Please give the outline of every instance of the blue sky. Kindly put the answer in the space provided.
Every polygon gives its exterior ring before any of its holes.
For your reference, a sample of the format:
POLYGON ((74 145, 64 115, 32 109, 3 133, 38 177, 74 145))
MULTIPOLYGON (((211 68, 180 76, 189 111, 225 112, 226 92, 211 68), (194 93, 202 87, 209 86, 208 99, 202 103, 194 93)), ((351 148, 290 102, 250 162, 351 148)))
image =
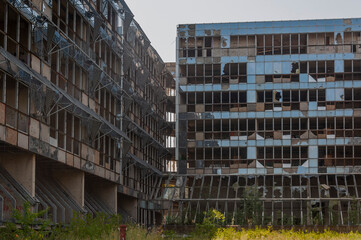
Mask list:
POLYGON ((361 0, 258 0, 174 0, 125 0, 134 14, 137 21, 142 27, 153 45, 165 62, 175 61, 175 47, 176 25, 186 23, 202 23, 225 22, 260 21, 275 20, 289 20, 312 19, 335 18, 344 18, 361 17, 361 0))

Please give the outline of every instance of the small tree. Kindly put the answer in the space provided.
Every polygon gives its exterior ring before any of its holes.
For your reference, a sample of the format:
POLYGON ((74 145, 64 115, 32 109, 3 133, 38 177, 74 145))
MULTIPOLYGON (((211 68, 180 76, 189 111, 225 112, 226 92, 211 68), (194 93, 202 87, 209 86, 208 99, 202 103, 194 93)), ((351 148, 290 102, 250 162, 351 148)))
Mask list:
POLYGON ((223 225, 225 221, 225 216, 220 212, 214 209, 212 209, 207 212, 202 213, 204 214, 203 222, 199 224, 196 224, 196 228, 194 233, 193 231, 193 235, 196 237, 202 237, 207 239, 211 239, 215 234, 217 230, 218 226, 223 225))
POLYGON ((49 231, 51 226, 50 221, 42 218, 48 210, 48 209, 43 210, 39 212, 32 212, 30 203, 26 202, 23 205, 24 211, 17 210, 19 209, 14 209, 12 215, 15 221, 14 222, 8 222, 5 224, 6 228, 0 232, 0 239, 30 239, 32 240, 48 239, 49 231), (17 225, 20 225, 21 228, 18 228, 17 225))
POLYGON ((262 219, 263 207, 262 203, 260 199, 261 195, 258 190, 259 189, 255 186, 248 186, 245 188, 243 206, 246 224, 252 226, 257 225, 261 225, 262 223, 262 219))
POLYGON ((339 223, 339 214, 338 201, 336 200, 330 200, 329 203, 330 218, 331 225, 338 225, 339 223))
POLYGON ((349 221, 351 225, 357 225, 358 223, 359 208, 358 204, 358 200, 354 197, 353 198, 350 205, 352 206, 350 206, 349 217, 349 221))

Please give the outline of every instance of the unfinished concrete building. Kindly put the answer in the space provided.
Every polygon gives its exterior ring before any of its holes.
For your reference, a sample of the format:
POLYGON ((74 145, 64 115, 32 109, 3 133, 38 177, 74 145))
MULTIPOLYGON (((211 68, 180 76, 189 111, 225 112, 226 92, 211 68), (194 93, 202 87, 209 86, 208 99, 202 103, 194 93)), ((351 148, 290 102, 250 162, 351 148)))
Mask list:
POLYGON ((165 180, 166 186, 163 193, 169 219, 176 218, 180 221, 197 222, 205 211, 214 208, 225 214, 228 222, 239 224, 236 219, 249 185, 254 187, 259 191, 262 204, 261 224, 287 225, 316 224, 346 225, 360 222, 359 213, 361 187, 361 19, 337 19, 333 20, 315 20, 179 25, 177 33, 177 144, 176 159, 178 163, 178 172, 165 180))
POLYGON ((35 211, 50 208, 46 217, 55 223, 69 223, 74 211, 93 214, 100 212, 123 214, 125 220, 131 220, 145 224, 160 222, 162 217, 159 204, 153 201, 155 194, 160 194, 162 172, 166 171, 166 159, 171 159, 170 152, 166 147, 167 136, 171 135, 174 124, 167 122, 167 111, 174 112, 173 96, 167 94, 174 85, 172 74, 165 70, 165 65, 123 0, 56 0, 10 1, 0 0, 0 223, 11 219, 12 208, 22 209, 24 201, 29 202, 35 211))

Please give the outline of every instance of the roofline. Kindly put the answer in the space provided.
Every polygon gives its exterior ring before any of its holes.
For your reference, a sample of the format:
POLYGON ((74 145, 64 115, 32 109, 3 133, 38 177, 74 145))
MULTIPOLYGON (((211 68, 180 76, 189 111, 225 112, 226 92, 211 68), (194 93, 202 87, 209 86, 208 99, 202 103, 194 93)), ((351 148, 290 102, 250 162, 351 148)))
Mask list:
POLYGON ((230 22, 218 22, 192 23, 177 24, 177 28, 178 28, 183 25, 200 25, 219 24, 230 24, 249 23, 260 23, 279 22, 289 22, 308 21, 318 21, 329 20, 327 21, 334 20, 344 20, 361 19, 361 17, 354 17, 350 18, 322 18, 316 19, 318 18, 312 19, 301 19, 283 20, 272 20, 266 21, 262 20, 248 21, 242 21, 236 22, 238 21, 230 22))

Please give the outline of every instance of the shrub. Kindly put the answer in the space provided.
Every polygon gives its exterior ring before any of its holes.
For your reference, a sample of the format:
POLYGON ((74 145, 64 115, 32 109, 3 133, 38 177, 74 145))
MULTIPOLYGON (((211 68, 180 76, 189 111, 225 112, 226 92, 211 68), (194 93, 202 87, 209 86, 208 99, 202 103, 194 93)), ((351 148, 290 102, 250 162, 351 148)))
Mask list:
POLYGON ((117 215, 110 216, 100 212, 96 217, 93 217, 89 214, 85 216, 75 213, 69 225, 53 225, 47 220, 40 218, 49 210, 47 209, 36 213, 32 212, 30 204, 25 202, 23 211, 17 210, 13 210, 12 217, 14 218, 14 222, 7 222, 4 229, 3 227, 0 231, 0 240, 11 240, 15 239, 28 240, 41 240, 45 239, 56 240, 60 239, 75 240, 87 240, 116 239, 117 230, 119 225, 121 222, 121 217, 117 215))
POLYGON ((63 226, 58 225, 57 228, 52 231, 52 239, 56 240, 59 239, 74 239, 99 240, 103 239, 108 238, 116 232, 121 222, 121 215, 114 215, 110 216, 104 213, 98 213, 96 218, 89 214, 83 216, 75 212, 69 225, 63 226))
POLYGON ((204 222, 196 224, 196 228, 194 232, 191 235, 198 238, 199 239, 211 239, 215 234, 217 230, 219 225, 223 225, 225 220, 225 216, 221 213, 214 209, 212 209, 207 212, 204 212, 204 216, 203 221, 204 222))
POLYGON ((23 206, 23 211, 16 209, 13 210, 12 215, 14 222, 8 222, 5 224, 5 228, 0 231, 0 239, 9 240, 14 239, 31 240, 35 240, 48 239, 48 232, 50 228, 50 221, 41 218, 48 210, 48 209, 35 213, 31 211, 31 206, 29 202, 25 202, 23 206))
POLYGON ((242 234, 241 232, 237 232, 235 228, 229 227, 231 228, 219 228, 216 233, 213 239, 216 240, 230 240, 241 239, 242 234))
POLYGON ((158 240, 162 239, 162 237, 160 233, 156 232, 156 230, 154 229, 148 230, 137 225, 131 225, 127 227, 127 239, 134 240, 158 240))

